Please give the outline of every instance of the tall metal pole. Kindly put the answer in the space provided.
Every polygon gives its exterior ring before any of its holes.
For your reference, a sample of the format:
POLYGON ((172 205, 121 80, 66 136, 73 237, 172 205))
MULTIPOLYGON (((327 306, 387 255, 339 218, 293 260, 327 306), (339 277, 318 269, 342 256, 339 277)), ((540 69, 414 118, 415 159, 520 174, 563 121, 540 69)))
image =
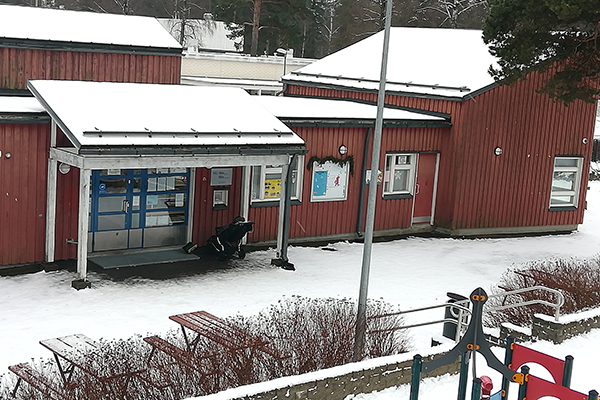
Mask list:
POLYGON ((354 348, 353 360, 358 361, 363 358, 366 330, 366 311, 371 258, 377 189, 378 172, 383 122, 383 112, 385 101, 385 88, 387 72, 388 53, 392 11, 392 0, 387 0, 386 5, 386 13, 383 48, 377 104, 377 109, 371 167, 371 177, 369 191, 365 232, 360 286, 354 348))

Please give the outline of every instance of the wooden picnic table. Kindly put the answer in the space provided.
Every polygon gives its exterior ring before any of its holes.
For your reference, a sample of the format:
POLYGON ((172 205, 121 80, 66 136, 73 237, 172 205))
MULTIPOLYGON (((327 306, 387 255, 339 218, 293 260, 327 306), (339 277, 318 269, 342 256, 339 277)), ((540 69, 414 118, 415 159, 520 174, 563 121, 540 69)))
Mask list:
POLYGON ((58 369, 65 385, 70 384, 74 370, 78 368, 93 376, 97 376, 97 372, 92 369, 89 361, 91 354, 98 349, 98 344, 88 337, 82 334, 76 334, 61 337, 42 340, 39 343, 53 353, 57 364, 58 369))
POLYGON ((52 352, 54 356, 65 387, 72 385, 74 383, 72 379, 74 371, 79 370, 95 379, 104 385, 111 382, 119 381, 122 388, 120 394, 124 396, 127 390, 131 378, 146 370, 142 368, 138 368, 131 370, 127 370, 124 365, 118 362, 111 362, 106 359, 102 353, 99 343, 82 334, 75 334, 61 337, 42 340, 40 344, 52 352))
POLYGON ((235 351, 245 349, 256 349, 271 355, 276 358, 281 359, 290 357, 269 346, 269 341, 265 338, 250 334, 246 331, 223 320, 205 311, 199 311, 188 313, 175 315, 168 318, 180 324, 188 352, 194 352, 198 344, 200 338, 204 337, 227 348, 235 351), (189 331, 194 332, 196 336, 194 337, 189 334, 189 331))

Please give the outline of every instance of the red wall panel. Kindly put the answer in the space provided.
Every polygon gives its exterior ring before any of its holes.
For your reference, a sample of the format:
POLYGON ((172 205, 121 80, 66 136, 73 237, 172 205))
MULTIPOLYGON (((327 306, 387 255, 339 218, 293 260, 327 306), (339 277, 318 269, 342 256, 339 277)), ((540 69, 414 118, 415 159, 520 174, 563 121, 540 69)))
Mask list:
POLYGON ((42 124, 0 124, 0 150, 2 154, 0 161, 0 265, 18 264, 44 260, 44 241, 45 235, 47 150, 49 143, 49 126, 42 124), (6 158, 7 153, 11 154, 11 158, 6 158))
MULTIPOLYGON (((292 127, 294 131, 306 141, 309 151, 305 158, 302 198, 302 205, 292 205, 290 215, 290 238, 314 237, 341 234, 350 234, 356 231, 360 185, 361 168, 363 164, 363 151, 367 128, 322 127, 292 127), (311 202, 312 178, 311 171, 306 169, 306 164, 312 156, 323 157, 330 156, 341 157, 337 150, 342 143, 349 148, 348 154, 354 157, 354 175, 349 175, 347 201, 311 202)), ((446 128, 385 128, 382 137, 382 147, 391 151, 440 151, 448 145, 450 131, 446 128)), ((382 230, 411 227, 412 199, 382 200, 382 187, 378 185, 378 198, 376 212, 375 230, 382 230)), ((278 207, 259 207, 250 209, 250 219, 256 222, 255 232, 248 237, 250 241, 275 240, 277 235, 278 207)), ((370 169, 372 141, 371 136, 366 169, 370 169)), ((366 211, 368 192, 367 187, 364 206, 366 211)), ((380 163, 382 171, 385 161, 381 156, 380 163)))
POLYGON ((456 175, 456 200, 454 204, 452 228, 456 229, 533 226, 578 224, 582 222, 588 166, 590 161, 595 105, 578 101, 567 106, 551 101, 547 96, 536 93, 548 75, 530 74, 527 81, 519 82, 513 87, 499 86, 465 102, 463 106, 464 119, 462 128, 462 139, 456 144, 461 156, 460 169, 456 175), (584 155, 584 166, 580 205, 576 211, 548 211, 554 158, 557 155, 584 155), (503 148, 502 156, 495 156, 493 152, 496 146, 503 148), (583 143, 584 137, 589 140, 588 144, 583 143))
MULTIPOLYGON (((449 113, 452 118, 449 140, 439 145, 441 152, 435 225, 451 229, 464 229, 578 224, 582 222, 595 112, 594 105, 577 101, 567 106, 555 102, 536 92, 545 82, 551 71, 544 74, 532 73, 527 79, 512 86, 498 86, 464 102, 393 95, 386 95, 386 103, 426 110, 449 113), (555 155, 580 155, 585 157, 578 211, 548 211, 553 163, 555 155), (497 145, 505 151, 500 157, 492 153, 497 145), (588 144, 583 143, 584 138, 588 138, 588 144)), ((286 90, 288 94, 298 95, 361 99, 376 102, 376 94, 289 85, 286 90)), ((383 208, 382 214, 392 216, 396 210, 383 208)), ((382 149, 394 150, 391 144, 384 143, 382 149)), ((402 142, 408 151, 407 142, 402 142)))
POLYGON ((228 208, 225 210, 213 210, 213 188, 210 184, 211 170, 204 168, 198 168, 195 175, 196 181, 194 213, 193 241, 201 246, 205 245, 208 238, 215 233, 215 228, 232 222, 235 217, 240 215, 241 195, 241 179, 242 167, 233 168, 233 175, 232 184, 229 188, 228 208))
POLYGON ((180 84, 180 76, 181 56, 173 56, 124 54, 95 53, 6 48, 0 48, 0 87, 7 89, 26 89, 27 79, 51 79, 105 81, 180 84))

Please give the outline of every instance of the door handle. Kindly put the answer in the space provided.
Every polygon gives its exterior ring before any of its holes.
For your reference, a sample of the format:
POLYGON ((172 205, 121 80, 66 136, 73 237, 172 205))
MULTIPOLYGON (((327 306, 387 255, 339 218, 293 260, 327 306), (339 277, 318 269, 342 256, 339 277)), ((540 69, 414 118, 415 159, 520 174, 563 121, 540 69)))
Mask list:
POLYGON ((128 212, 128 207, 129 209, 130 204, 128 200, 123 200, 123 204, 122 209, 123 212, 128 212))
POLYGON ((419 184, 416 184, 416 193, 414 194, 419 194, 420 188, 419 184))

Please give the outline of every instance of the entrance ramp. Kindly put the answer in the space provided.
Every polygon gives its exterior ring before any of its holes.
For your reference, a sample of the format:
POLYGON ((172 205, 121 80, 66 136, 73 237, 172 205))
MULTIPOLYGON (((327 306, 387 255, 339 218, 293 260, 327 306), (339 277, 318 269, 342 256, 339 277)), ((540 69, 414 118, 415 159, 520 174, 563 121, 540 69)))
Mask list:
POLYGON ((88 262, 93 264, 99 268, 104 269, 113 269, 149 265, 173 263, 184 261, 193 261, 199 259, 198 255, 187 253, 179 248, 177 249, 146 251, 126 254, 117 254, 88 257, 88 262))

